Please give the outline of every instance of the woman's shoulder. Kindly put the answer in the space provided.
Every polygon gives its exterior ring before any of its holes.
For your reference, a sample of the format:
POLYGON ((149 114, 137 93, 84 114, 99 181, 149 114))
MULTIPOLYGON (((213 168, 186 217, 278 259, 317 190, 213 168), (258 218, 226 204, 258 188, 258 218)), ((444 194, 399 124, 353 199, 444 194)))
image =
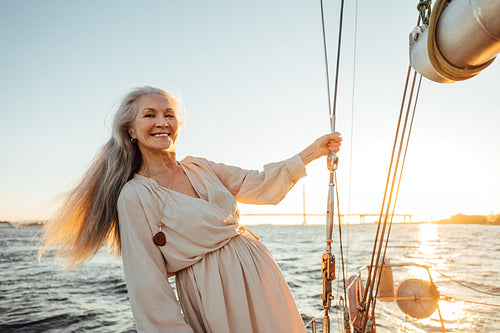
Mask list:
POLYGON ((180 162, 186 165, 187 164, 205 164, 211 162, 207 159, 202 157, 192 156, 187 156, 180 162))
POLYGON ((146 178, 140 175, 136 174, 128 181, 127 181, 121 190, 119 195, 119 199, 130 198, 137 198, 141 196, 141 192, 146 191, 147 191, 145 186, 144 185, 145 181, 140 178, 146 178))
POLYGON ((201 169, 207 169, 211 170, 216 163, 207 159, 203 157, 190 156, 186 156, 181 162, 181 164, 187 167, 189 167, 201 169))

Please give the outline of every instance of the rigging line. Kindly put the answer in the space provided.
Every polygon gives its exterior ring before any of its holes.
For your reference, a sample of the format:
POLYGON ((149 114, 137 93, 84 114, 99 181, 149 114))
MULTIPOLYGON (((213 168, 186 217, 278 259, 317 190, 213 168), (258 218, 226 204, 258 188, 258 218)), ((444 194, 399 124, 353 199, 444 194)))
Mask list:
MULTIPOLYGON (((384 251, 382 257, 382 264, 384 261, 386 256, 389 239, 392 227, 396 204, 399 192, 402 176, 407 154, 414 118, 422 81, 422 75, 418 75, 419 79, 417 90, 415 97, 411 119, 408 132, 406 139, 406 143, 402 161, 401 167, 399 172, 398 183, 395 194, 395 198, 393 204, 389 226, 386 237, 384 251)), ((377 287, 375 291, 375 295, 377 295, 380 284, 381 278, 382 270, 381 268, 379 273, 377 287)), ((374 310, 377 299, 374 299, 373 309, 374 310)))
POLYGON ((500 307, 500 304, 482 303, 484 302, 471 301, 462 299, 458 299, 453 297, 445 297, 444 299, 448 301, 449 300, 454 301, 458 301, 475 304, 482 305, 497 307, 500 307))
POLYGON ((313 316, 311 320, 305 325, 305 329, 306 328, 310 325, 311 325, 314 320, 319 317, 323 314, 325 310, 323 310, 315 316, 313 316))
POLYGON ((341 261, 342 272, 343 278, 343 285, 344 297, 345 301, 347 299, 346 276, 346 267, 344 263, 343 247, 342 230, 342 225, 340 211, 339 206, 340 208, 340 204, 338 192, 338 186, 336 174, 337 173, 333 173, 336 175, 334 177, 337 184, 336 190, 337 206, 338 207, 337 212, 338 216, 339 234, 339 246, 341 261))
MULTIPOLYGON (((338 86, 339 70, 341 46, 343 22, 344 0, 341 1, 340 14, 338 37, 337 56, 335 74, 334 101, 332 110, 330 91, 330 82, 328 68, 328 61, 326 37, 324 18, 323 0, 320 1, 322 25, 323 41, 325 60, 325 67, 327 80, 328 100, 329 106, 330 126, 332 134, 335 130, 335 122, 338 86)), ((327 241, 331 240, 333 231, 333 218, 328 218, 327 225, 327 241)), ((335 153, 331 153, 328 157, 329 161, 332 160, 332 164, 336 164, 336 157, 335 153)), ((334 207, 330 205, 330 201, 329 199, 328 211, 330 212, 334 207)), ((330 185, 333 181, 333 176, 331 173, 330 178, 330 185)))
MULTIPOLYGON (((382 233, 380 237, 380 241, 378 244, 378 250, 375 262, 375 265, 378 265, 380 259, 380 255, 386 228, 388 219, 390 206, 392 201, 392 197, 394 192, 395 179, 399 169, 399 161, 400 163, 402 145, 405 135, 408 122, 408 118, 410 106, 413 95, 415 84, 415 75, 411 86, 407 109, 404 121, 399 144, 397 145, 398 149, 398 152, 395 165, 392 171, 392 175, 391 186, 389 192, 389 197, 385 206, 385 212, 383 215, 384 222, 383 225, 382 233)), ((372 278, 375 280, 375 277, 372 278)))
POLYGON ((348 210, 347 231, 346 262, 346 270, 348 270, 349 264, 349 255, 350 233, 350 226, 351 204, 352 175, 352 163, 353 147, 354 115, 354 111, 355 109, 354 104, 355 96, 356 74, 356 67, 357 45, 358 14, 358 0, 355 0, 355 20, 354 39, 353 62, 353 73, 352 75, 353 79, 352 88, 351 111, 351 118, 350 141, 350 145, 349 152, 350 150, 349 165, 348 192, 348 210))
MULTIPOLYGON (((392 201, 396 179, 398 173, 401 156, 401 152, 403 147, 403 142, 406 134, 406 130, 414 92, 415 91, 416 71, 413 76, 412 85, 410 91, 410 96, 408 100, 408 104, 405 118, 403 128, 401 134, 400 142, 398 146, 398 152, 391 183, 388 202, 384 216, 384 222, 383 229, 379 246, 377 254, 376 263, 377 270, 373 277, 373 281, 371 285, 371 292, 373 292, 375 286, 374 283, 376 279, 376 274, 380 272, 379 265, 384 265, 380 261, 382 247, 386 228, 389 216, 389 212, 392 201)), ((370 295, 371 299, 371 303, 375 303, 376 298, 372 293, 368 295, 370 295)), ((369 313, 369 309, 371 304, 368 301, 367 309, 367 313, 369 313)))
POLYGON ((336 106, 338 86, 339 69, 342 34, 344 1, 344 0, 341 1, 340 15, 339 26, 338 38, 337 53, 335 77, 334 96, 333 108, 332 109, 330 86, 329 71, 327 50, 326 35, 324 17, 323 0, 321 0, 320 3, 322 24, 323 42, 325 62, 326 77, 327 83, 328 98, 329 110, 331 133, 335 131, 335 126, 336 106))
POLYGON ((330 172, 329 183, 328 200, 327 211, 327 223, 326 228, 327 234, 326 232, 327 242, 327 248, 329 251, 331 247, 331 243, 333 235, 334 213, 334 185, 335 187, 334 178, 334 172, 336 171, 331 170, 330 172))
MULTIPOLYGON (((389 227, 385 241, 385 245, 384 250, 382 257, 382 263, 385 258, 391 230, 398 196, 401 182, 402 176, 407 154, 410 136, 411 136, 412 129, 415 113, 419 95, 422 80, 422 76, 415 72, 414 73, 414 79, 419 76, 419 81, 416 94, 415 95, 415 100, 413 105, 413 109, 408 132, 406 136, 406 143, 403 155, 403 157, 400 169, 394 172, 394 178, 399 171, 398 183, 396 188, 394 201, 392 203, 392 210, 391 208, 389 227)), ((401 137, 400 147, 402 147, 405 137, 401 137)), ((408 108, 408 112, 410 107, 411 101, 409 101, 408 108)), ((380 282, 380 274, 379 276, 379 284, 380 282)), ((386 214, 389 214, 388 210, 386 214)), ((378 290, 378 284, 377 286, 377 292, 378 290)), ((412 91, 414 90, 412 86, 412 91)))
MULTIPOLYGON (((407 138, 406 142, 408 143, 409 136, 411 132, 411 128, 413 117, 410 123, 408 134, 406 134, 406 130, 408 123, 408 119, 415 90, 415 83, 418 73, 414 71, 414 75, 410 92, 410 97, 408 101, 408 104, 402 134, 400 140, 396 164, 393 175, 388 203, 386 208, 386 212, 384 218, 384 223, 386 224, 389 217, 390 207, 391 203, 393 203, 393 209, 395 205, 399 188, 399 183, 395 194, 395 198, 393 202, 392 198, 394 191, 394 187, 398 172, 400 175, 400 180, 401 178, 403 164, 406 154, 407 144, 404 154, 402 164, 400 169, 399 166, 399 162, 401 157, 401 153, 403 145, 405 138, 407 138)), ((391 218, 391 224, 394 213, 393 210, 391 218)), ((377 259, 380 259, 380 248, 379 253, 377 259)), ((381 242, 380 247, 383 246, 381 242)))
POLYGON ((472 287, 454 279, 441 272, 434 269, 433 270, 449 280, 458 284, 462 286, 463 287, 470 289, 479 293, 480 293, 492 296, 499 297, 500 295, 500 294, 497 294, 484 291, 476 289, 477 288, 472 287))
POLYGON ((337 311, 338 315, 338 319, 337 324, 338 328, 337 332, 346 332, 344 324, 345 322, 345 312, 344 310, 346 306, 345 298, 344 300, 341 296, 338 302, 339 306, 339 310, 337 311))
MULTIPOLYGON (((332 128, 332 120, 335 116, 332 116, 331 93, 330 86, 329 70, 327 49, 326 34, 324 18, 323 0, 320 0, 321 17, 322 27, 323 43, 325 63, 326 79, 328 103, 331 132, 333 132, 335 128, 332 128)), ((328 203, 328 207, 326 229, 327 246, 327 250, 329 250, 330 246, 329 240, 333 239, 332 238, 333 230, 333 221, 331 221, 329 212, 330 210, 330 198, 332 194, 331 185, 329 185, 328 203)), ((333 184, 333 177, 330 171, 330 179, 329 184, 333 184)))
MULTIPOLYGON (((375 274, 372 275, 372 270, 375 251, 378 242, 380 241, 379 250, 377 258, 377 265, 380 259, 380 247, 382 246, 384 235, 391 199, 388 200, 386 214, 384 220, 384 229, 379 241, 379 232, 386 199, 387 190, 392 167, 395 149, 396 148, 399 129, 407 92, 409 79, 411 70, 411 66, 409 64, 401 106, 396 133, 394 140, 393 148, 384 194, 376 235, 374 243, 374 248, 372 254, 372 260, 368 270, 367 284, 361 305, 362 305, 365 312, 360 315, 360 311, 358 311, 358 315, 356 321, 360 320, 362 325, 362 331, 364 333, 369 313, 370 300, 373 296, 373 284, 375 280, 375 274), (367 302, 368 295, 370 297, 367 302)), ((411 95, 413 94, 416 75, 414 77, 412 85, 411 95)), ((411 101, 409 100, 407 114, 405 122, 405 128, 411 101)), ((395 178, 393 180, 391 187, 391 197, 392 194, 395 178)), ((401 150, 401 146, 399 146, 398 163, 401 150)), ((397 165, 394 172, 394 178, 397 174, 397 165)), ((403 131, 401 144, 402 146, 404 135, 404 131, 403 131)), ((418 16, 417 25, 421 22, 418 16)), ((393 217, 394 211, 391 217, 391 226, 393 217)), ((390 233, 388 233, 387 238, 388 239, 390 233)), ((384 259, 385 257, 385 250, 384 252, 384 259)), ((417 94, 417 100, 418 98, 418 92, 417 94)), ((406 155, 406 149, 405 151, 405 157, 406 155)), ((398 185, 398 191, 399 189, 399 183, 398 185)), ((387 247, 387 241, 386 243, 386 249, 387 247)))
MULTIPOLYGON (((362 304, 366 302, 368 292, 372 278, 372 268, 374 263, 374 259, 380 231, 381 221, 385 204, 387 192, 389 184, 390 176, 390 171, 392 168, 394 156, 395 151, 397 143, 397 137, 399 132, 400 126, 401 121, 404 108, 404 102, 406 97, 411 68, 409 65, 407 74, 405 87, 403 95, 401 108, 396 131, 396 135, 394 140, 390 163, 385 188, 384 194, 382 202, 382 206, 377 227, 373 248, 372 253, 371 262, 368 268, 368 274, 366 282, 367 284, 363 295, 362 304)), ((358 312, 360 315, 361 311, 358 312)))
POLYGON ((406 143, 401 166, 399 173, 398 183, 395 194, 395 198, 393 204, 390 221, 389 228, 386 239, 384 251, 382 259, 385 259, 389 238, 390 233, 394 215, 401 182, 404 167, 405 163, 411 134, 417 105, 422 81, 422 75, 418 75, 419 79, 417 90, 413 107, 412 115, 409 127, 409 130, 406 139, 406 143))
POLYGON ((373 270, 375 258, 375 254, 377 253, 377 246, 379 249, 377 256, 377 266, 380 256, 380 247, 383 241, 386 227, 387 219, 385 219, 382 234, 380 234, 380 228, 382 224, 382 219, 386 205, 391 205, 386 201, 393 168, 394 169, 398 169, 394 165, 394 159, 398 145, 398 140, 402 122, 403 114, 405 107, 411 73, 411 66, 408 66, 408 68, 400 110, 396 131, 394 139, 389 168, 387 175, 386 183, 383 198, 374 244, 372 252, 371 264, 368 268, 368 274, 366 282, 366 286, 364 291, 363 298, 360 305, 362 311, 358 311, 356 321, 357 325, 361 325, 361 332, 365 331, 366 326, 370 312, 370 308, 373 298, 373 290, 376 277, 376 271, 373 270))
MULTIPOLYGON (((406 97, 410 75, 411 70, 411 66, 408 64, 408 70, 406 74, 406 82, 404 88, 403 96, 401 102, 401 106, 399 114, 398 124, 396 130, 389 167, 387 174, 387 178, 385 186, 384 195, 382 200, 382 204, 374 242, 373 241, 373 246, 371 262, 368 268, 368 275, 366 280, 367 284, 361 301, 360 308, 361 311, 358 311, 356 318, 356 322, 361 321, 365 321, 366 317, 365 314, 366 306, 366 302, 368 295, 369 288, 372 281, 373 263, 377 246, 379 239, 379 235, 381 222, 384 209, 388 186, 394 158, 394 153, 396 149, 398 135, 406 97)), ((420 23, 420 18, 418 16, 417 25, 420 23)), ((364 326, 363 329, 364 332, 364 326)))
POLYGON ((336 313, 336 324, 337 328, 336 332, 342 332, 341 328, 342 318, 342 312, 344 312, 339 310, 342 309, 343 309, 342 298, 343 297, 339 297, 338 302, 337 300, 338 306, 336 313))
MULTIPOLYGON (((323 319, 323 331, 330 332, 330 319, 328 314, 332 299, 331 290, 332 286, 331 283, 335 276, 335 258, 331 252, 332 239, 334 220, 334 214, 335 202, 334 197, 335 193, 334 188, 335 171, 337 167, 338 159, 335 153, 331 152, 328 156, 328 168, 330 173, 327 211, 326 236, 326 250, 322 257, 322 268, 323 290, 322 296, 325 313, 323 319)), ((344 0, 341 1, 338 43, 335 81, 334 100, 334 105, 332 110, 330 91, 330 82, 328 70, 328 60, 326 40, 326 35, 324 19, 323 1, 321 0, 321 16, 322 22, 323 42, 325 58, 328 99, 331 132, 335 132, 335 122, 337 93, 338 89, 339 66, 341 46, 341 42, 343 19, 344 0)))
POLYGON ((332 114, 331 97, 330 88, 329 69, 328 60, 327 49, 326 36, 324 18, 323 1, 321 0, 320 3, 321 13, 322 29, 323 39, 324 57, 325 61, 326 81, 327 88, 328 104, 328 112, 331 119, 332 114))
POLYGON ((333 118, 331 121, 331 132, 335 131, 335 121, 337 101, 338 82, 339 74, 340 59, 341 51, 342 32, 343 24, 344 0, 341 1, 340 16, 339 24, 338 39, 337 51, 336 68, 335 82, 334 91, 334 97, 333 110, 332 114, 333 118))

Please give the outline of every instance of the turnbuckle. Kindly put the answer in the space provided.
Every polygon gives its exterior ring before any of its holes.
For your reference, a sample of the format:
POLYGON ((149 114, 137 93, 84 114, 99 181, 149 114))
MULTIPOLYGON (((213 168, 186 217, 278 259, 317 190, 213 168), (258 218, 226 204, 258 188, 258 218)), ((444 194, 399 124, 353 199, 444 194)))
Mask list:
POLYGON ((335 257, 330 251, 326 251, 322 257, 322 269, 323 291, 322 298, 323 302, 323 306, 327 311, 331 306, 331 300, 333 299, 332 292, 332 287, 331 283, 335 278, 335 257))
POLYGON ((335 258, 329 249, 323 254, 322 259, 322 270, 323 292, 322 296, 324 312, 323 323, 323 333, 330 333, 330 325, 329 310, 331 306, 331 302, 334 298, 332 294, 332 280, 335 279, 335 258))

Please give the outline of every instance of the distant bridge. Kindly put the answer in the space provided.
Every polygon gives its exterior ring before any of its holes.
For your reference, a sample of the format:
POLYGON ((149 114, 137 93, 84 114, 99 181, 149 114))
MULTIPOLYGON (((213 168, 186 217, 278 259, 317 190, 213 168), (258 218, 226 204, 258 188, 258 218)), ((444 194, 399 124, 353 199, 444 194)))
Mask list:
MULTIPOLYGON (((240 214, 241 216, 254 217, 262 216, 279 217, 303 217, 303 225, 307 224, 307 216, 321 216, 326 217, 325 213, 316 214, 312 213, 303 214, 295 213, 253 213, 247 213, 245 214, 240 214)), ((360 224, 365 224, 365 217, 375 217, 379 218, 380 214, 340 214, 341 220, 344 220, 346 216, 353 217, 359 217, 360 224)), ((394 217, 403 217, 403 223, 412 223, 411 220, 412 214, 393 214, 394 217)), ((337 215, 336 213, 335 218, 338 219, 337 215)))

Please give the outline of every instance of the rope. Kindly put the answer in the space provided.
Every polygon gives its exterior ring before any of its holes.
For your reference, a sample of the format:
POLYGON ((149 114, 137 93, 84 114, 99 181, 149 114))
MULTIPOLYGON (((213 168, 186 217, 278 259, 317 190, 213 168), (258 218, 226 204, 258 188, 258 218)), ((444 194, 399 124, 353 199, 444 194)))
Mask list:
POLYGON ((335 121, 337 101, 338 81, 339 75, 340 57, 342 36, 343 20, 344 4, 344 0, 341 1, 340 14, 339 26, 338 37, 337 51, 336 68, 335 82, 334 91, 334 101, 332 114, 333 118, 331 122, 332 125, 331 130, 333 133, 335 130, 335 121))
POLYGON ((414 72, 410 90, 409 87, 410 78, 412 71, 409 65, 401 106, 394 142, 381 210, 377 227, 377 231, 373 247, 371 264, 368 268, 368 274, 366 287, 361 304, 361 308, 356 319, 356 332, 365 332, 370 316, 373 317, 376 303, 376 296, 379 285, 374 286, 376 281, 380 282, 380 277, 382 273, 383 261, 386 254, 398 195, 403 171, 417 103, 421 84, 421 75, 417 90, 415 84, 418 73, 414 72), (403 146, 405 147, 402 162, 400 164, 403 146), (411 120, 408 126, 408 124, 413 103, 413 111, 411 114, 411 120), (406 108, 405 118, 403 122, 403 110, 406 108), (385 244, 383 255, 381 255, 384 242, 385 244), (395 191, 396 180, 397 186, 395 191))
POLYGON ((320 317, 324 312, 324 310, 323 310, 315 316, 313 316, 311 320, 305 325, 305 329, 306 328, 310 325, 311 325, 313 321, 315 321, 317 317, 320 317))
MULTIPOLYGON (((342 225, 341 220, 340 209, 337 209, 338 214, 339 244, 340 251, 341 265, 343 281, 343 284, 344 300, 347 300, 347 288, 346 284, 347 280, 346 276, 347 276, 346 268, 344 262, 343 246, 342 241, 342 225)), ((337 207, 341 207, 340 206, 338 191, 338 184, 336 188, 337 207)), ((336 172, 335 174, 335 183, 337 183, 336 172)))
POLYGON ((355 0, 355 18, 354 39, 353 62, 353 71, 352 78, 353 76, 352 87, 351 112, 350 144, 349 152, 350 150, 349 165, 348 192, 348 210, 347 231, 346 262, 346 271, 349 267, 349 255, 350 233, 350 226, 351 204, 352 175, 352 168, 353 146, 354 119, 354 112, 355 108, 354 106, 355 96, 356 74, 356 66, 357 44, 358 13, 358 0, 355 0))
POLYGON ((446 278, 453 282, 458 284, 464 287, 472 290, 476 292, 492 296, 499 297, 500 297, 500 294, 497 294, 484 291, 476 289, 477 288, 472 287, 454 279, 449 276, 448 276, 443 273, 433 269, 433 270, 441 275, 446 278))
MULTIPOLYGON (((390 178, 390 174, 389 172, 387 178, 382 202, 382 206, 379 218, 379 222, 377 228, 374 245, 372 252, 372 256, 370 265, 368 271, 367 284, 364 297, 365 298, 368 293, 369 284, 371 280, 371 276, 372 272, 371 267, 375 266, 374 265, 374 259, 376 251, 376 247, 379 236, 381 223, 380 222, 383 214, 383 210, 385 206, 386 197, 388 190, 390 178)), ((399 133, 399 129, 401 121, 403 110, 404 103, 407 91, 410 74, 411 67, 409 65, 408 69, 405 87, 403 95, 403 99, 401 107, 398 121, 398 125, 396 131, 396 135, 394 143, 390 161, 389 170, 393 169, 392 168, 394 155, 396 149, 397 141, 397 137, 399 133)))
MULTIPOLYGON (((408 149, 409 141, 411 134, 415 113, 421 86, 422 79, 422 75, 418 75, 419 81, 414 103, 413 104, 413 109, 408 132, 407 138, 399 175, 397 187, 395 193, 395 197, 392 208, 388 232, 386 237, 384 250, 381 261, 383 265, 386 255, 389 239, 390 233, 392 228, 392 224, 395 211, 396 204, 399 192, 402 176, 402 172, 404 168, 405 163, 408 149)), ((379 272, 377 287, 375 291, 375 295, 377 295, 380 284, 381 279, 382 269, 380 269, 379 272)), ((401 140, 400 147, 402 147, 404 138, 402 136, 401 140)), ((374 308, 377 300, 376 296, 374 299, 373 308, 374 308)), ((414 79, 413 84, 415 81, 416 76, 417 78, 417 74, 415 71, 414 75, 414 79)), ((411 101, 411 97, 408 106, 408 112, 410 107, 411 101)), ((393 175, 396 176, 396 173, 393 175)))
MULTIPOLYGON (((408 132, 406 132, 413 96, 415 91, 416 71, 414 74, 409 95, 406 114, 403 127, 400 136, 400 131, 406 99, 411 71, 411 65, 408 68, 399 117, 397 125, 387 178, 382 203, 372 254, 371 263, 368 267, 368 274, 365 291, 359 309, 355 324, 355 332, 365 332, 366 327, 371 315, 374 316, 374 310, 376 303, 376 298, 375 296, 378 291, 383 264, 387 250, 395 209, 403 171, 417 103, 420 90, 422 77, 420 76, 419 82, 408 132), (403 145, 406 139, 406 143, 401 168, 399 165, 403 145), (397 186, 393 201, 394 186, 398 177, 397 186), (398 146, 399 147, 396 160, 394 164, 395 152, 398 146), (381 257, 382 245, 385 243, 383 254, 381 257), (375 289, 375 282, 378 274, 378 283, 375 289), (389 188, 389 183, 391 183, 387 202, 386 200, 389 188), (389 220, 389 227, 387 232, 385 231, 389 220), (400 137, 400 143, 398 144, 398 139, 400 137), (373 267, 376 268, 374 273, 373 267), (372 310, 370 313, 370 306, 372 310)), ((420 1, 417 7, 420 13, 417 24, 420 24, 420 20, 426 22, 430 13, 430 0, 428 1, 420 1)))
MULTIPOLYGON (((388 178, 392 178, 387 205, 385 205, 385 212, 383 216, 384 221, 383 222, 382 234, 378 243, 378 249, 375 262, 377 268, 383 266, 383 263, 381 253, 384 242, 384 238, 386 238, 385 244, 387 245, 390 233, 388 231, 386 237, 384 236, 387 227, 390 214, 391 203, 395 202, 395 198, 393 202, 393 195, 397 195, 394 190, 397 174, 402 172, 399 167, 401 158, 401 154, 405 137, 407 136, 406 131, 408 123, 409 113, 415 88, 416 72, 414 72, 407 109, 401 133, 399 145, 397 143, 398 139, 398 135, 395 136, 395 147, 398 146, 398 151, 394 168, 391 176, 391 171, 389 171, 388 178)), ((368 314, 371 306, 374 309, 376 302, 376 293, 372 292, 376 289, 374 284, 377 279, 377 272, 379 280, 383 269, 378 269, 373 276, 370 285, 370 291, 367 303, 367 312, 368 314)), ((392 218, 389 224, 389 230, 391 229, 392 223, 392 218)), ((379 223, 381 223, 382 216, 380 216, 379 223)), ((400 125, 398 122, 398 129, 400 125)))
MULTIPOLYGON (((386 183, 383 197, 382 204, 373 247, 372 252, 371 262, 368 268, 368 275, 366 281, 366 285, 362 300, 359 307, 355 322, 355 332, 364 332, 366 326, 367 318, 366 314, 369 313, 369 308, 372 298, 373 284, 375 280, 373 269, 375 258, 375 254, 377 251, 377 244, 383 240, 384 236, 380 235, 381 223, 385 205, 389 186, 391 171, 393 167, 394 157, 396 149, 399 132, 404 108, 404 104, 408 88, 411 67, 409 65, 408 69, 401 107, 394 141, 386 183)), ((384 230, 385 232, 385 225, 384 230)))
POLYGON ((429 23, 429 19, 431 14, 431 0, 422 0, 418 2, 417 8, 419 12, 422 23, 427 25, 429 23))
POLYGON ((459 301, 474 304, 489 306, 496 307, 500 307, 500 304, 494 304, 481 302, 465 300, 463 299, 459 299, 451 297, 443 297, 444 300, 449 301, 459 301))
POLYGON ((325 29, 324 18, 323 1, 321 0, 320 2, 321 14, 322 28, 323 40, 324 58, 325 62, 326 80, 327 91, 328 101, 328 109, 329 115, 331 118, 332 114, 331 100, 330 93, 330 85, 329 72, 328 57, 327 50, 326 33, 325 29))
POLYGON ((465 68, 458 67, 448 62, 441 53, 437 44, 436 37, 436 31, 439 19, 443 11, 451 0, 437 0, 433 8, 430 18, 428 30, 428 44, 427 46, 429 59, 433 67, 440 76, 453 81, 460 81, 468 79, 476 75, 490 65, 495 59, 494 57, 484 64, 475 67, 465 68))

